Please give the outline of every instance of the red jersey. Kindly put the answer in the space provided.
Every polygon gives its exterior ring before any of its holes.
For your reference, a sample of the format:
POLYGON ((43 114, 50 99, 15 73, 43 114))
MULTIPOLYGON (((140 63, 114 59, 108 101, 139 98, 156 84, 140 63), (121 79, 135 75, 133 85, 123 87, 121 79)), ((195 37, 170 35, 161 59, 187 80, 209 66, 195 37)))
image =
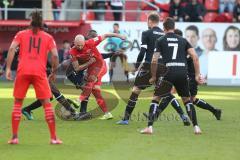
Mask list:
POLYGON ((13 41, 18 42, 20 46, 19 58, 19 62, 17 72, 18 75, 29 75, 46 76, 46 66, 47 62, 48 54, 51 49, 56 48, 56 44, 52 36, 45 32, 40 30, 36 33, 38 34, 33 34, 33 31, 30 29, 26 29, 28 30, 19 31, 14 38, 13 41))
POLYGON ((86 63, 91 57, 95 57, 96 59, 96 61, 103 61, 103 59, 97 48, 96 48, 98 44, 100 44, 102 41, 102 37, 100 36, 98 36, 92 39, 90 39, 86 41, 85 40, 85 44, 82 50, 77 50, 77 49, 73 47, 74 48, 71 48, 69 52, 70 52, 71 56, 78 59, 80 63, 86 63))

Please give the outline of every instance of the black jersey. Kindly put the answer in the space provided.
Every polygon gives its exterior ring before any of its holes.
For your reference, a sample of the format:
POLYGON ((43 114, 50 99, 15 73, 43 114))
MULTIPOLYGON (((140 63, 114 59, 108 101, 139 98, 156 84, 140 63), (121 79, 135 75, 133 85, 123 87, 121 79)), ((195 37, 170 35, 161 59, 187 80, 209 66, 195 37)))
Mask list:
POLYGON ((141 50, 138 56, 137 61, 137 69, 138 67, 142 61, 145 55, 145 63, 149 63, 150 64, 152 60, 152 57, 154 52, 155 44, 157 39, 164 35, 164 34, 163 30, 158 27, 154 27, 150 29, 142 32, 141 46, 141 50))
POLYGON ((169 69, 169 71, 179 72, 180 71, 184 71, 186 74, 187 70, 187 50, 192 47, 187 41, 187 40, 182 37, 177 35, 173 33, 167 33, 166 35, 159 38, 156 42, 155 50, 156 52, 160 52, 162 61, 169 69))

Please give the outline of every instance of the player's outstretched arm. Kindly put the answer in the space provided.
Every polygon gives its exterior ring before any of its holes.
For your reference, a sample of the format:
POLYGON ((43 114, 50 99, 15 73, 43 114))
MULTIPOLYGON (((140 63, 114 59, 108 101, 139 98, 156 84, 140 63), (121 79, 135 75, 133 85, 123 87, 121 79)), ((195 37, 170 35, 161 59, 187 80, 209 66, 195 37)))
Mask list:
POLYGON ((189 55, 190 55, 193 60, 195 72, 196 80, 199 84, 203 84, 203 80, 201 76, 200 71, 199 60, 197 55, 194 49, 195 48, 189 48, 187 51, 189 55))
POLYGON ((6 70, 6 79, 9 80, 14 80, 12 79, 11 68, 12 62, 15 55, 16 48, 18 47, 19 43, 15 41, 13 41, 8 51, 7 59, 6 70))
POLYGON ((121 39, 124 40, 126 39, 126 36, 114 33, 108 33, 104 34, 101 36, 103 41, 104 40, 107 38, 112 37, 116 37, 121 39))
POLYGON ((56 77, 56 73, 59 63, 58 53, 56 47, 55 47, 51 49, 51 58, 52 72, 49 77, 50 81, 55 81, 56 77))
POLYGON ((153 84, 156 80, 156 76, 157 70, 158 60, 160 56, 160 52, 155 52, 153 55, 151 65, 151 76, 152 76, 150 80, 149 79, 150 84, 153 84))

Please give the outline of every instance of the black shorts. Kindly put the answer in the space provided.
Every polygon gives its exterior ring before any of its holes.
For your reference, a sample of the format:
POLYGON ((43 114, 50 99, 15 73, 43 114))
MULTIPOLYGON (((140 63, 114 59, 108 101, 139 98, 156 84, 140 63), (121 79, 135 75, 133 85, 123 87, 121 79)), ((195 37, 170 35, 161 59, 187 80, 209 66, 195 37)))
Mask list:
POLYGON ((169 73, 157 82, 157 84, 155 88, 155 92, 154 94, 155 96, 159 96, 163 97, 167 95, 171 92, 172 87, 174 86, 177 92, 180 97, 190 97, 189 84, 189 79, 186 73, 181 72, 177 72, 175 73, 169 73))
MULTIPOLYGON (((134 86, 138 87, 138 88, 143 90, 146 89, 146 88, 151 86, 151 83, 150 85, 149 81, 151 77, 151 64, 147 63, 144 63, 142 67, 140 69, 135 79, 134 86)), ((157 76, 158 78, 163 76, 167 73, 167 69, 168 70, 166 66, 162 64, 160 64, 158 65, 157 76)))
POLYGON ((69 80, 76 86, 78 87, 81 86, 84 82, 84 70, 76 72, 73 68, 73 66, 71 65, 67 68, 66 73, 66 75, 69 80))
POLYGON ((198 84, 196 80, 195 79, 195 75, 189 75, 189 83, 190 95, 192 96, 196 96, 198 92, 198 84))

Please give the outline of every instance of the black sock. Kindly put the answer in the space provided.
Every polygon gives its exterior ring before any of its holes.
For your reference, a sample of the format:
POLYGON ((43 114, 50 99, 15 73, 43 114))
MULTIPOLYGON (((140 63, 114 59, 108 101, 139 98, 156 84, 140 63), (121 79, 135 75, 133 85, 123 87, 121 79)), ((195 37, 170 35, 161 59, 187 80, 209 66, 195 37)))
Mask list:
POLYGON ((172 107, 175 109, 182 119, 183 115, 184 117, 184 112, 182 108, 176 98, 175 98, 172 94, 173 98, 171 102, 172 107))
POLYGON ((129 82, 129 76, 128 71, 126 71, 124 72, 127 79, 127 82, 129 82))
POLYGON ((87 112, 87 106, 89 97, 87 98, 81 102, 80 111, 81 112, 87 112))
POLYGON ((38 100, 29 105, 23 108, 23 110, 24 110, 29 113, 33 110, 34 110, 41 107, 42 105, 40 101, 38 100))
POLYGON ((150 105, 149 111, 148 122, 148 127, 153 125, 153 124, 156 119, 156 113, 158 106, 159 102, 154 100, 153 99, 150 105))
POLYGON ((198 125, 197 119, 196 112, 194 105, 189 101, 185 103, 186 110, 189 117, 192 122, 193 126, 198 125))
POLYGON ((193 102, 194 104, 195 105, 200 108, 207 110, 208 110, 213 113, 216 112, 216 109, 206 102, 204 100, 196 98, 197 99, 193 102))
POLYGON ((127 105, 125 110, 125 114, 123 120, 129 120, 132 113, 134 109, 138 98, 138 94, 137 94, 133 92, 132 93, 130 97, 127 105))
POLYGON ((75 113, 75 111, 71 106, 71 105, 63 95, 61 95, 61 96, 56 98, 57 101, 63 106, 64 106, 65 109, 69 111, 73 114, 75 113))
POLYGON ((113 69, 110 69, 109 72, 110 82, 112 82, 113 73, 113 69))
POLYGON ((162 100, 160 102, 156 112, 156 118, 158 118, 161 113, 165 110, 172 99, 169 97, 164 97, 166 98, 162 98, 162 100))

